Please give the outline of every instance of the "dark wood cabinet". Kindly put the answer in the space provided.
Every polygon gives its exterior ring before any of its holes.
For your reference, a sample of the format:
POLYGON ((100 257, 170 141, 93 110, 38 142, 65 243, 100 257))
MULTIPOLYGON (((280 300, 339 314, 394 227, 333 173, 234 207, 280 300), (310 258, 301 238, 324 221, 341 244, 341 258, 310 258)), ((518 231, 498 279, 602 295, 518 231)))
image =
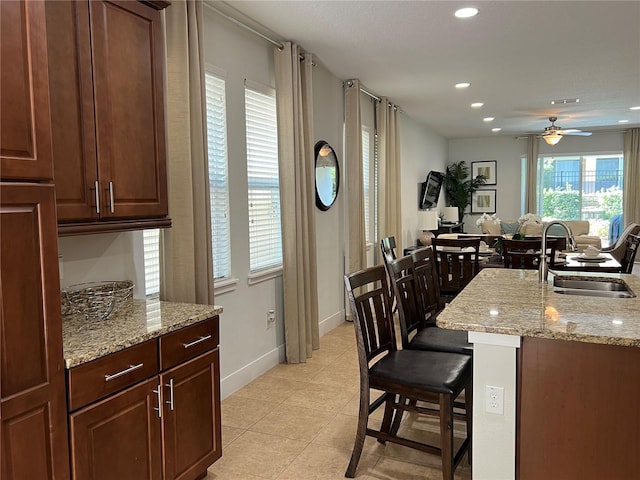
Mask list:
POLYGON ((58 273, 54 189, 53 185, 20 183, 0 183, 0 321, 0 359, 1 478, 8 480, 41 479, 68 479, 68 451, 59 280, 58 273))
POLYGON ((136 1, 80 1, 46 2, 54 169, 60 234, 115 230, 148 226, 168 226, 164 100, 164 66, 163 37, 160 12, 152 7, 136 1))
POLYGON ((49 96, 47 70, 47 53, 44 2, 30 1, 1 1, 0 7, 0 126, 0 173, 3 179, 32 180, 49 179, 53 178, 51 143, 51 127, 49 111, 49 96))
POLYGON ((131 479, 144 480, 160 478, 170 480, 195 480, 204 476, 208 467, 221 456, 221 428, 219 358, 218 340, 219 318, 215 317, 73 368, 68 372, 72 461, 73 480, 131 479))

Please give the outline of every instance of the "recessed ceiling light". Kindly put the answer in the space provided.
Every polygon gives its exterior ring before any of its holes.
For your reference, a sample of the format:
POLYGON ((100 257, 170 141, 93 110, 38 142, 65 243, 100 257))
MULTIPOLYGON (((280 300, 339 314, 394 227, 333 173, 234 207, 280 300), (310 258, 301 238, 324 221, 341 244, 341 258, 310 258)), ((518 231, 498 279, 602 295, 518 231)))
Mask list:
POLYGON ((474 108, 481 108, 484 104, 481 102, 475 102, 471 104, 471 107, 474 108))
POLYGON ((624 120, 619 120, 618 123, 628 123, 629 121, 630 120, 622 119, 624 120))
POLYGON ((498 132, 502 130, 501 128, 497 127, 496 128, 492 128, 491 131, 494 132, 498 132))
POLYGON ((460 89, 468 88, 470 85, 470 83, 466 82, 462 82, 455 84, 455 88, 460 89))
POLYGON ((630 110, 640 110, 640 106, 633 106, 635 107, 630 107, 630 110))
POLYGON ((477 8, 471 7, 464 7, 466 8, 462 8, 455 11, 455 16, 458 18, 469 18, 477 15, 479 11, 478 10, 477 8))
POLYGON ((496 118, 492 117, 487 117, 483 118, 483 121, 486 122, 490 122, 494 120, 496 118))

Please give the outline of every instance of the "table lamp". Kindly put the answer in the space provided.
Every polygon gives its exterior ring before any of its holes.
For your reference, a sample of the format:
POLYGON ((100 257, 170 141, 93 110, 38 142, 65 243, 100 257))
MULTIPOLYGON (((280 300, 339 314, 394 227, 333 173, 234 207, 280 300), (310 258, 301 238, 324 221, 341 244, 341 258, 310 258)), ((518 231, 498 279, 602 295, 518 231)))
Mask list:
POLYGON ((431 245, 431 239, 436 235, 431 231, 438 230, 438 215, 436 211, 419 211, 419 225, 422 230, 422 234, 420 238, 420 243, 423 245, 431 245))
POLYGON ((458 223, 459 221, 458 207, 444 207, 443 212, 443 222, 452 223, 458 223))

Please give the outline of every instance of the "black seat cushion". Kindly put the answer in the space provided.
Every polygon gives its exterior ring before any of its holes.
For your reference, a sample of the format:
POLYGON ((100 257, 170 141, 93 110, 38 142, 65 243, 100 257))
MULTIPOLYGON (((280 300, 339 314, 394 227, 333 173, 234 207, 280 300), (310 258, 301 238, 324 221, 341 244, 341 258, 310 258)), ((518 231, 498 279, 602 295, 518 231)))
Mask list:
POLYGON ((473 344, 468 342, 468 336, 466 331, 458 330, 451 330, 440 328, 434 326, 424 328, 417 332, 411 341, 408 348, 419 350, 429 350, 445 352, 460 353, 470 355, 473 353, 473 344))
POLYGON ((461 392, 465 385, 470 379, 472 371, 472 357, 468 355, 433 351, 417 350, 402 350, 398 351, 392 351, 371 367, 369 373, 370 387, 389 391, 393 391, 399 387, 423 390, 439 393, 447 393, 456 395, 461 392))

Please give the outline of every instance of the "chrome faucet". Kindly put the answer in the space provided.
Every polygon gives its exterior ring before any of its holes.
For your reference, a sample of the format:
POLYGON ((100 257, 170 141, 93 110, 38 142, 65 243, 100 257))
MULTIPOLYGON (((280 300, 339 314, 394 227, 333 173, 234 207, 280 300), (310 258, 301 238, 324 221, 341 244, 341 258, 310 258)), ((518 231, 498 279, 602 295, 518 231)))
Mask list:
POLYGON ((577 246, 570 228, 564 221, 555 220, 548 223, 543 230, 540 261, 538 270, 539 276, 539 283, 547 283, 548 279, 548 267, 546 250, 547 244, 547 236, 549 227, 556 224, 562 226, 566 232, 565 235, 570 251, 577 251, 577 246))

